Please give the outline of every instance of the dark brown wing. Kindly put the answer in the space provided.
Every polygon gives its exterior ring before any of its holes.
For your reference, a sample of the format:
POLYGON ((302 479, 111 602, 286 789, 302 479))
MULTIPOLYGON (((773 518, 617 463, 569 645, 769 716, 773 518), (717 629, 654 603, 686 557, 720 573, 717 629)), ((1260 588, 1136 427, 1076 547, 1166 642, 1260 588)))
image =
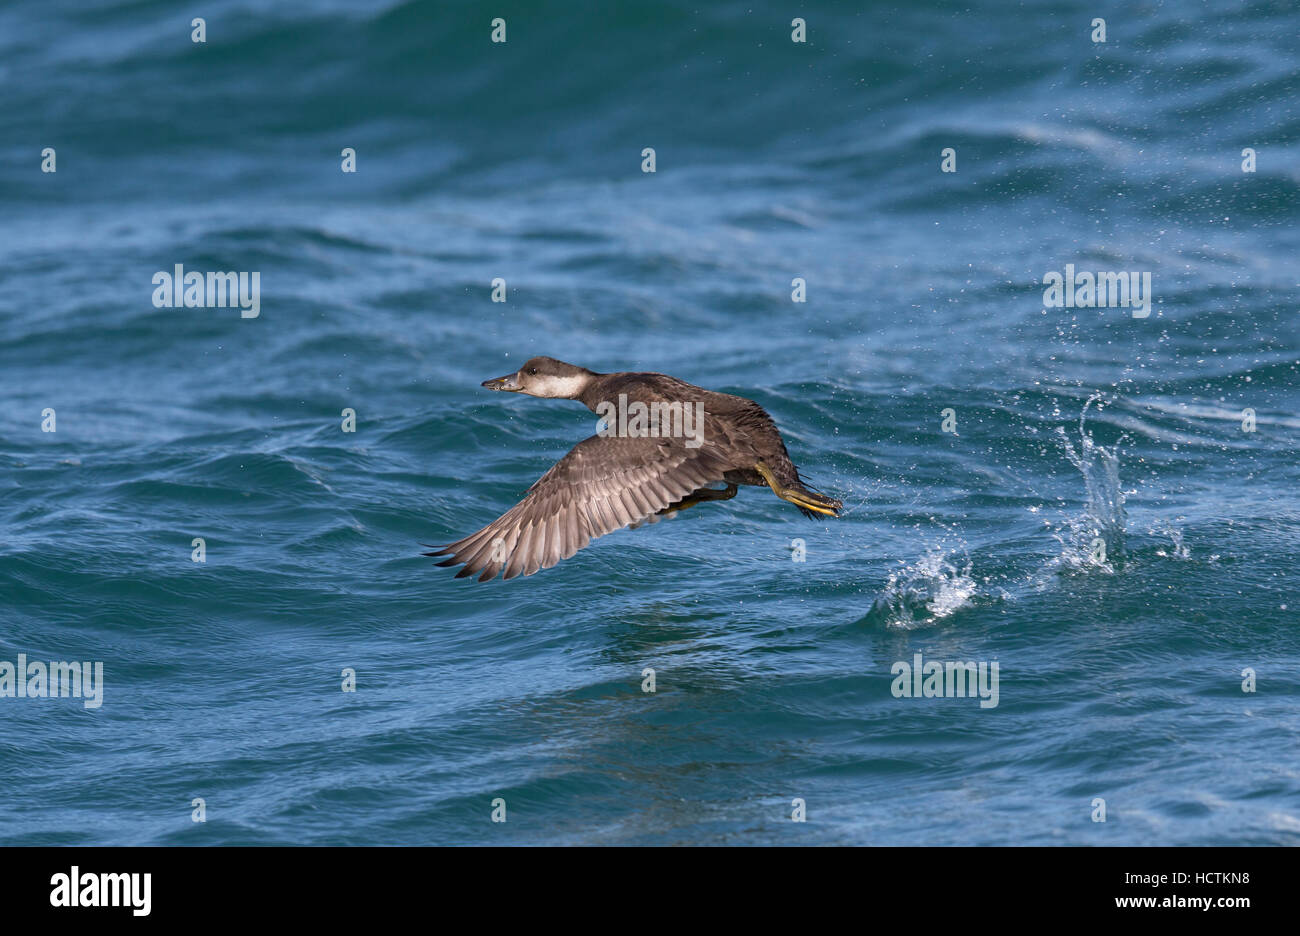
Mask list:
POLYGON ((439 566, 465 565, 456 578, 480 573, 479 581, 488 581, 504 570, 506 579, 548 568, 588 545, 590 540, 645 519, 711 482, 721 481, 729 465, 707 446, 689 448, 682 439, 609 437, 593 436, 578 444, 531 487, 522 501, 483 529, 426 556, 452 556, 439 566))

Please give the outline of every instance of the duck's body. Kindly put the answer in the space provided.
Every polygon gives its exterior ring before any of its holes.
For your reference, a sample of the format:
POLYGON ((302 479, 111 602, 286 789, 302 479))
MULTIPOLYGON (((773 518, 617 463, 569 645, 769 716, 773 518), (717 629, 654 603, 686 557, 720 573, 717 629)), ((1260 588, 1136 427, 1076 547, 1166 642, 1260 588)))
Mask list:
POLYGON ((738 396, 710 391, 658 372, 601 374, 548 358, 533 358, 516 373, 483 383, 492 389, 580 401, 604 419, 607 427, 574 447, 529 489, 525 498, 490 525, 427 556, 451 555, 441 566, 465 564, 456 577, 478 574, 483 582, 504 571, 506 579, 531 574, 572 555, 598 536, 709 500, 734 497, 738 485, 766 486, 807 513, 837 516, 842 504, 806 488, 771 417, 755 402, 738 396), (659 422, 631 419, 627 414, 659 414, 659 422), (725 490, 708 487, 725 481, 725 490))

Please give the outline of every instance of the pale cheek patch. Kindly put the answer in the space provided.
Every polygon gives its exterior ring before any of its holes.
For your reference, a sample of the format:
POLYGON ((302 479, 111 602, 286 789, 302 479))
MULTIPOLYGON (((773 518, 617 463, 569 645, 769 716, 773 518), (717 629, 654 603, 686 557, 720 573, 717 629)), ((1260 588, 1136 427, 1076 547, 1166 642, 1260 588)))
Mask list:
POLYGON ((555 398, 570 398, 575 396, 584 389, 585 381, 581 376, 563 377, 549 376, 537 378, 529 378, 524 392, 538 397, 555 398))

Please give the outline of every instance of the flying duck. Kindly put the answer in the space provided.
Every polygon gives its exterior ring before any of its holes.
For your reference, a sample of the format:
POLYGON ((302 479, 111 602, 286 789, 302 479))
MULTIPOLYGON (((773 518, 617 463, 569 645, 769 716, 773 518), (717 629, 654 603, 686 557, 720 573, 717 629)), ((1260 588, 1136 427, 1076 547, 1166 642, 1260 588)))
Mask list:
POLYGON ((515 373, 482 382, 491 390, 579 401, 601 417, 597 434, 579 443, 529 488, 524 498, 496 520, 472 534, 424 556, 450 556, 438 566, 463 565, 456 578, 477 575, 482 583, 504 572, 505 579, 532 574, 568 558, 596 538, 623 527, 638 526, 706 501, 731 499, 742 484, 768 488, 809 516, 838 516, 843 504, 805 486, 773 420, 760 405, 743 397, 707 390, 658 372, 598 373, 548 357, 533 357, 515 373))

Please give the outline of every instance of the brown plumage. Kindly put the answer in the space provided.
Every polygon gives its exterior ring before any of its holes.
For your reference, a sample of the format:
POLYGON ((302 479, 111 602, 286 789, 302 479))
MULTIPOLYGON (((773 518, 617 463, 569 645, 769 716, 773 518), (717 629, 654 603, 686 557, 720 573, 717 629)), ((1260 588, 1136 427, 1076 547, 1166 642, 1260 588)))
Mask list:
POLYGON ((734 497, 737 485, 770 486, 777 495, 796 504, 807 516, 837 516, 842 503, 814 492, 803 483, 770 416, 757 403, 741 397, 706 390, 661 373, 597 373, 545 357, 531 359, 517 373, 485 382, 484 387, 536 396, 579 400, 603 418, 641 403, 649 410, 659 407, 661 420, 653 435, 635 435, 636 427, 609 418, 610 434, 598 434, 579 443, 536 482, 518 504, 484 528, 426 556, 451 556, 439 566, 464 565, 456 577, 476 575, 484 582, 503 572, 506 579, 535 573, 573 555, 592 540, 622 527, 638 525, 703 501, 734 497), (720 481, 728 485, 723 491, 708 486, 720 481), (681 419, 681 412, 694 413, 695 419, 681 419))

